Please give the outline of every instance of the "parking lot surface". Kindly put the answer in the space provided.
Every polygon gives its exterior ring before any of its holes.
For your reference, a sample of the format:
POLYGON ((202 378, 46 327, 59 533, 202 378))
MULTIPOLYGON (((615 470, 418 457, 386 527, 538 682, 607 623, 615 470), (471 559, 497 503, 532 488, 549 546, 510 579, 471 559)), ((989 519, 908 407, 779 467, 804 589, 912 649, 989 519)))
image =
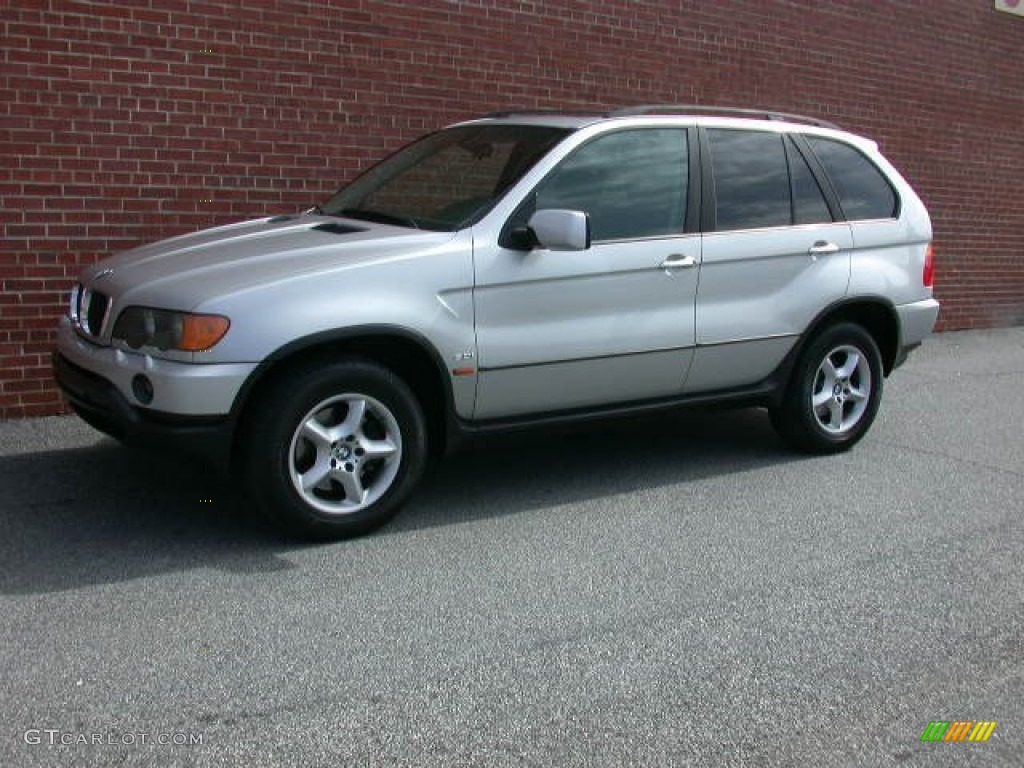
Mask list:
POLYGON ((761 410, 681 414, 552 432, 534 431, 479 443, 436 467, 415 500, 392 525, 364 539, 315 546, 286 541, 252 523, 223 481, 183 460, 126 450, 70 416, 0 423, 0 765, 485 766, 1020 766, 1024 749, 1024 328, 935 335, 888 381, 878 421, 863 442, 846 455, 810 459, 784 449, 761 410), (931 721, 998 721, 987 743, 920 741, 931 721))

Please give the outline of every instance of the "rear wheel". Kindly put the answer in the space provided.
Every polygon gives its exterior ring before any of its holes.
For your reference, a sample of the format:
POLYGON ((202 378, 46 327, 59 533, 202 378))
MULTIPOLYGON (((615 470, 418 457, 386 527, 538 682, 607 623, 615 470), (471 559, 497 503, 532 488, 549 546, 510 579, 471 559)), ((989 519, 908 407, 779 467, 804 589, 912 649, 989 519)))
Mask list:
POLYGON ((303 535, 324 539, 355 535, 372 530, 390 519, 407 499, 423 473, 427 455, 425 422, 419 403, 404 382, 388 369, 368 361, 347 360, 322 366, 310 367, 278 379, 249 413, 254 422, 247 434, 245 447, 248 484, 265 516, 303 535))
POLYGON ((828 453, 846 450, 860 440, 870 427, 879 407, 883 383, 881 356, 873 337, 858 324, 842 323, 827 328, 811 341, 800 357, 794 370, 781 407, 771 410, 772 423, 785 440, 798 449, 814 453, 828 453))

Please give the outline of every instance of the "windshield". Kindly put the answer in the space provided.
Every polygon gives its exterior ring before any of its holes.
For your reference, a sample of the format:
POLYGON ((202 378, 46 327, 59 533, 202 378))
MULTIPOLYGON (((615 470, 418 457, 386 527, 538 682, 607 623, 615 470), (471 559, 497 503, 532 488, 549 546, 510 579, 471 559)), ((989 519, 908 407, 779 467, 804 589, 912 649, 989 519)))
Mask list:
POLYGON ((342 216, 437 231, 453 231, 470 225, 486 214, 508 189, 570 131, 563 128, 515 125, 471 125, 446 129, 429 135, 409 145, 370 169, 315 210, 325 215, 342 216))

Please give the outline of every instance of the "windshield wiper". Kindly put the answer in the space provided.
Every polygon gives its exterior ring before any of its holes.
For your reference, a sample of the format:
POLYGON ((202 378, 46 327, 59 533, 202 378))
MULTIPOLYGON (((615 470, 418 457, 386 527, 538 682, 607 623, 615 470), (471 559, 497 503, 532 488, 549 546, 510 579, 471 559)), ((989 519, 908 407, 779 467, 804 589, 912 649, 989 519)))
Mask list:
POLYGON ((380 223, 397 225, 417 229, 421 229, 419 223, 414 219, 410 217, 397 215, 373 210, 356 208, 345 208, 332 215, 365 220, 380 223))

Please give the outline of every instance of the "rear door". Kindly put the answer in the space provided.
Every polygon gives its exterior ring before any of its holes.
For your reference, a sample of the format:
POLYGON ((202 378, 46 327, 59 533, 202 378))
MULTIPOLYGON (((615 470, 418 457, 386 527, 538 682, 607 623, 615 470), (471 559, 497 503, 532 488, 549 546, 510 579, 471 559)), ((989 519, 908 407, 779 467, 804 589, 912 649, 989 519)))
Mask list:
POLYGON ((704 165, 706 201, 702 221, 704 231, 702 249, 703 256, 696 307, 696 352, 686 386, 687 393, 751 385, 770 375, 819 311, 846 294, 850 277, 852 231, 819 184, 803 151, 783 131, 707 128, 701 136, 708 160, 704 165))

